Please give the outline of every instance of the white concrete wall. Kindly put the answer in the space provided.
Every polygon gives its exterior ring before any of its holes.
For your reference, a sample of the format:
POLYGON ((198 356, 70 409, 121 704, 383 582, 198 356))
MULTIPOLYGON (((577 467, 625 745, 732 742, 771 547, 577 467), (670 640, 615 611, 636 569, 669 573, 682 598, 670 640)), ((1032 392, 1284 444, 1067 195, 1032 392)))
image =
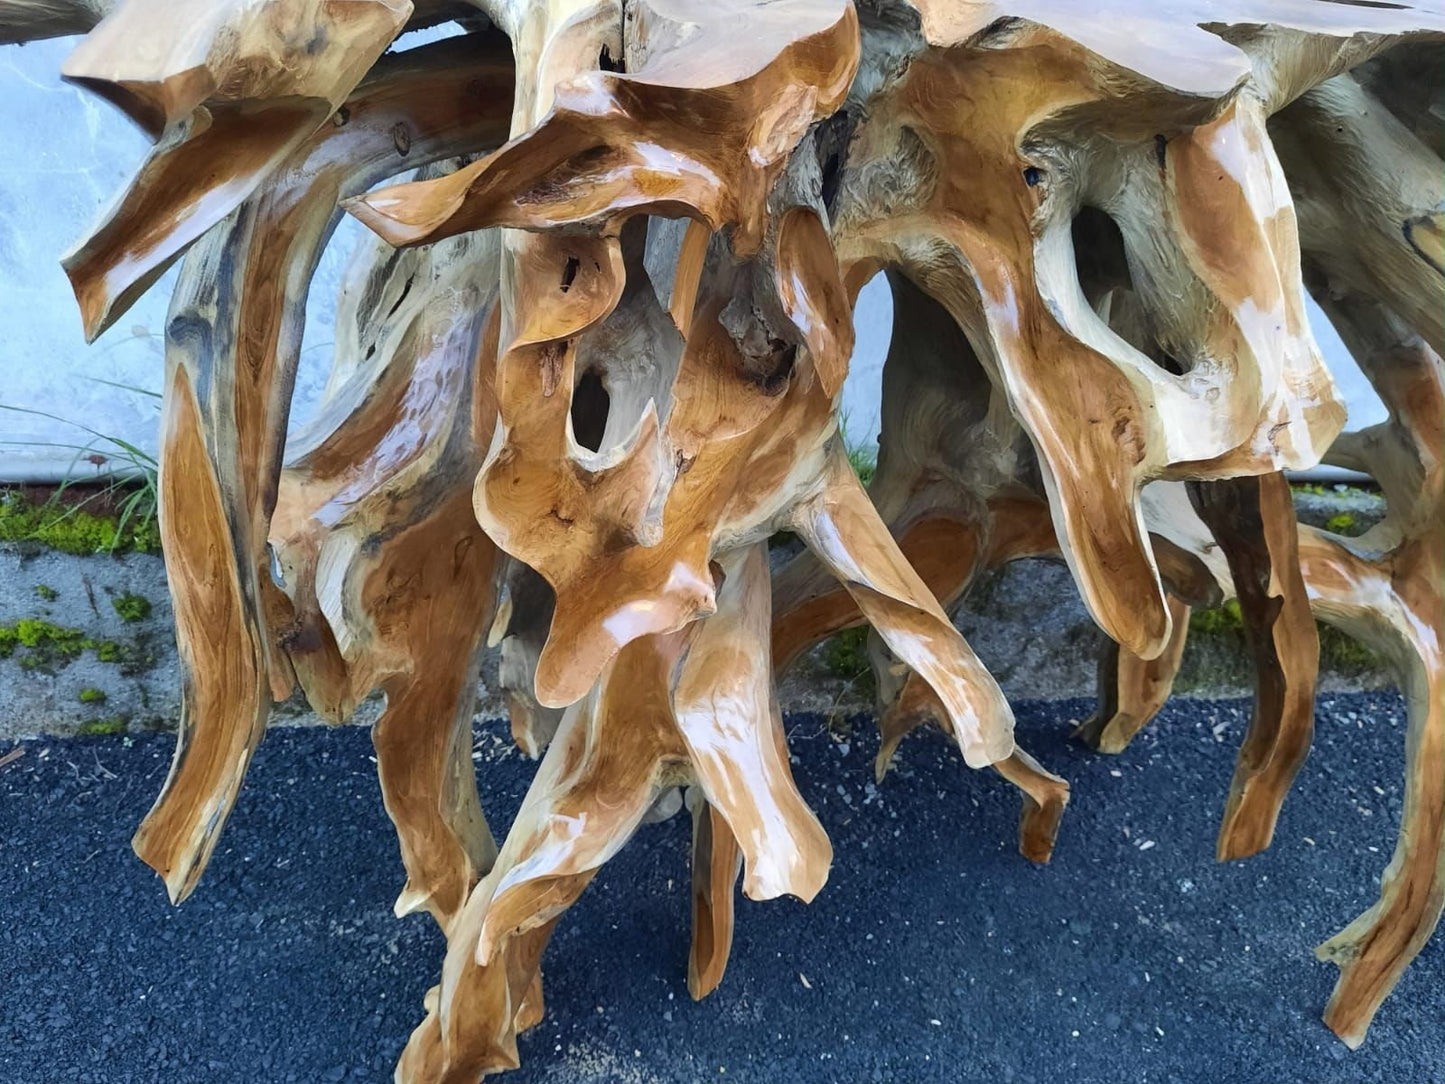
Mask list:
MULTIPOLYGON (((103 437, 116 437, 153 454, 157 446, 158 400, 119 384, 154 392, 161 388, 163 329, 174 272, 164 277, 92 347, 84 344, 77 307, 58 261, 122 188, 145 154, 146 140, 115 109, 59 81, 60 65, 76 39, 0 47, 0 143, 9 153, 0 167, 0 454, 0 481, 56 480, 67 476, 81 478, 107 468, 79 458, 78 444, 101 456, 117 453, 103 437)), ((863 289, 856 314, 857 346, 842 406, 851 444, 873 446, 878 434, 878 388, 891 325, 892 300, 881 277, 863 289)), ((313 285, 292 417, 293 430, 312 416, 329 367, 335 304, 341 274, 363 228, 345 218, 325 254, 313 285)), ((1316 330, 1350 404, 1352 427, 1379 421, 1384 411, 1324 320, 1316 320, 1316 330)), ((409 35, 408 46, 442 34, 409 35)))

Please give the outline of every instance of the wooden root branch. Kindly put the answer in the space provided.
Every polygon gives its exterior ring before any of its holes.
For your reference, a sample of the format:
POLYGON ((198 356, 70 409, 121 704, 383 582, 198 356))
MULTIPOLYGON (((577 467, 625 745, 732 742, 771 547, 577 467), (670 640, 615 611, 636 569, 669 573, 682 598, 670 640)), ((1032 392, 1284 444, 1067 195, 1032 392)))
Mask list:
POLYGON ((1015 744, 1009 702, 949 618, 980 574, 1026 556, 1062 559, 1109 644, 1100 665, 1100 707, 1076 734, 1099 751, 1119 754, 1170 695, 1192 609, 1238 598, 1255 670, 1255 704, 1219 829, 1221 860, 1261 851, 1311 742, 1319 618, 1368 643, 1394 664, 1410 711, 1404 822, 1376 904, 1319 950, 1342 971, 1325 1020, 1353 1046, 1445 908, 1445 447, 1445 185, 1439 120, 1420 91, 1445 36, 1445 15, 1405 4, 1183 0, 1111 17, 1063 0, 933 0, 860 8, 845 0, 182 0, 0 0, 0 43, 85 31, 65 77, 126 111, 155 145, 115 205, 63 261, 93 338, 175 261, 183 261, 167 328, 159 510, 182 664, 183 702, 175 764, 134 845, 178 902, 197 886, 275 703, 298 686, 321 716, 341 723, 374 691, 386 698, 373 732, 380 785, 406 872, 396 912, 429 911, 447 936, 442 973, 396 1071, 404 1084, 467 1084, 518 1064, 517 1035, 543 1017, 540 959, 554 926, 606 862, 646 824, 687 804, 693 824, 690 994, 702 998, 722 982, 734 941, 735 897, 815 899, 828 878, 833 848, 791 777, 776 676, 829 634, 867 624, 878 692, 880 781, 907 733, 929 722, 945 730, 970 768, 990 767, 1021 792, 1020 852, 1037 863, 1051 857, 1070 787, 1015 744), (859 289, 886 271, 896 318, 883 376, 879 463, 866 490, 850 466, 839 423, 859 289), (357 251, 340 300, 331 377, 316 421, 286 440, 309 286, 343 210, 379 235, 357 251), (483 815, 471 751, 481 656, 495 647, 516 745, 541 763, 499 847, 483 815), (1356 540, 1297 525, 1283 471, 1315 465, 1330 460, 1372 473, 1389 500, 1385 522, 1356 540), (1306 284, 1391 409, 1387 424, 1338 438, 1345 416, 1306 320, 1306 284), (455 18, 469 33, 414 50, 385 52, 401 30, 455 18), (793 531, 805 551, 773 573, 768 538, 793 531))
MULTIPOLYGON (((275 504, 292 386, 300 347, 306 286, 337 217, 337 199, 405 167, 496 143, 505 137, 503 102, 512 82, 496 53, 462 52, 447 42, 389 64, 357 93, 345 126, 328 125, 277 182, 234 213, 189 254, 181 274, 167 330, 166 409, 160 458, 161 526, 184 674, 183 711, 176 761, 161 795, 136 837, 136 852, 163 876, 175 902, 189 894, 204 867, 265 723, 271 702, 288 696, 293 676, 280 638, 291 619, 288 606, 272 580, 266 528, 275 504), (404 154, 396 132, 410 132, 404 154)), ((344 717, 356 701, 319 698, 318 708, 331 718, 344 717)))

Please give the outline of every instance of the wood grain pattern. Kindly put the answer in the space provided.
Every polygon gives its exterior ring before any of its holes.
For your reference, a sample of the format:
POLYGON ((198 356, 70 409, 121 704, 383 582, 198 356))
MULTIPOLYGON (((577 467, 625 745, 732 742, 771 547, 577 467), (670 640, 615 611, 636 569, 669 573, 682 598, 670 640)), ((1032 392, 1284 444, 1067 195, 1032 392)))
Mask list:
POLYGON ((929 721, 948 731, 969 767, 992 767, 1023 794, 1019 850, 1047 862, 1071 789, 1015 744, 1011 706, 949 618, 980 571, 1026 556, 1062 558, 1111 647, 1101 664, 1101 705, 1077 735, 1102 751, 1119 752, 1165 702, 1185 646, 1189 610, 1237 595, 1253 649, 1257 697, 1219 833, 1221 859, 1263 850, 1310 739, 1319 617, 1370 643, 1397 667, 1410 709, 1405 819, 1378 903, 1320 950, 1342 968, 1325 1020, 1353 1046, 1445 908, 1444 516, 1445 142, 1434 107, 1445 14, 1437 5, 1190 0, 1104 12, 1063 0, 926 0, 858 8, 846 0, 0 0, 0 43, 89 30, 64 74, 124 110, 156 144, 114 207, 65 260, 89 336, 98 334, 173 261, 184 260, 167 330, 160 520, 178 627, 184 694, 176 761, 134 844, 178 901, 196 887, 275 701, 297 686, 333 722, 378 689, 387 703, 373 730, 381 787, 407 876, 395 910, 431 912, 447 938, 442 973, 396 1072, 405 1084, 465 1082, 518 1065, 517 1035, 543 1018, 540 958, 557 920, 640 826, 688 804, 693 817, 691 995, 719 985, 734 943, 736 884, 752 899, 818 896, 835 856, 791 776, 775 676, 825 635, 866 622, 879 693, 880 780, 904 736, 929 721), (342 206, 375 232, 346 274, 325 403, 282 466, 308 288, 342 206), (839 418, 859 289, 882 269, 894 294, 895 328, 884 370, 879 464, 866 491, 849 464, 839 418), (479 661, 494 646, 516 744, 541 764, 499 848, 484 818, 470 752, 479 661), (1355 540, 1297 526, 1283 470, 1315 465, 1325 452, 1378 478, 1390 506, 1384 524, 1355 540), (1345 418, 1305 317, 1308 284, 1392 411, 1385 425, 1336 439, 1345 418), (383 56, 400 31, 451 19, 468 34, 383 56), (773 576, 767 540, 791 530, 806 549, 773 576))
MULTIPOLYGON (((285 605, 272 584, 266 534, 280 474, 290 396, 300 349, 306 287, 337 216, 338 198, 396 172, 407 161, 421 163, 504 139, 505 113, 477 108, 509 90, 512 80, 497 55, 444 42, 388 64, 355 95, 346 125, 328 125, 266 191, 242 206, 186 256, 167 327, 167 397, 183 404, 168 412, 161 447, 161 529, 185 675, 185 700, 177 756, 166 786, 135 840, 138 853, 164 877, 173 900, 183 899, 195 886, 232 802, 250 752, 260 740, 271 701, 284 699, 292 687, 291 667, 268 630, 285 627, 285 605), (232 596, 224 614, 189 619, 191 605, 222 589, 232 596), (189 505, 193 488, 199 500, 220 500, 223 528, 212 519, 176 513, 189 505), (398 126, 414 134, 404 156, 395 137, 398 126), (219 667, 204 661, 203 651, 228 660, 219 667), (220 553, 231 566, 223 576, 216 571, 220 553), (215 750, 193 758, 192 749, 215 750)), ((345 716, 347 708, 321 702, 324 714, 345 716)))

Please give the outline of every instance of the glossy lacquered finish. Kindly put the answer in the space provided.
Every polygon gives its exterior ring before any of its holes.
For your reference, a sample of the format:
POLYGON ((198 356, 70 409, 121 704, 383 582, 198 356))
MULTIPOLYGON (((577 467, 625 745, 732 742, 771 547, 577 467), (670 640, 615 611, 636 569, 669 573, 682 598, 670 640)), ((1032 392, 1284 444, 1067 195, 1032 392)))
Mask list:
POLYGON ((1062 558, 1112 646, 1101 664, 1101 707, 1078 736, 1119 753, 1168 697, 1192 608, 1238 597, 1257 669, 1255 713, 1224 808, 1221 859, 1264 849, 1310 738, 1320 617, 1368 641, 1397 665, 1411 708, 1405 823, 1378 904, 1321 950, 1342 968, 1326 1021, 1354 1045, 1445 904, 1445 766, 1441 351, 1445 351, 1445 138, 1424 94, 1445 28, 1435 7, 1298 0, 1179 0, 1108 11, 1062 0, 929 0, 857 10, 849 0, 195 0, 0 0, 0 42, 90 29, 65 74, 129 112, 157 145, 113 210, 66 259, 89 335, 99 333, 172 261, 185 257, 168 328, 160 513, 186 687, 176 762, 135 843, 178 901, 196 886, 275 703, 299 685, 317 712, 341 722, 374 690, 386 697, 374 730, 379 777, 406 873, 396 912, 428 910, 446 933, 446 959, 395 1075, 402 1084, 467 1083, 518 1064, 517 1034, 543 1017, 540 958, 556 922, 641 823, 688 808, 693 819, 691 994, 702 998, 726 978, 737 882, 751 899, 818 896, 835 855, 792 780, 776 675, 826 635, 866 622, 877 680, 881 781, 906 734, 930 721, 1022 792, 1020 852, 1038 863, 1051 857, 1070 787, 1015 745, 1010 704, 948 617, 981 571, 1024 556, 1062 558), (282 461, 307 293, 319 256, 343 207, 379 235, 358 251, 339 305, 333 371, 319 417, 282 461), (877 473, 866 491, 850 464, 838 423, 858 289, 884 268, 896 302, 877 473), (470 750, 479 662, 497 646, 515 741, 541 765, 499 847, 483 816, 470 750), (1314 465, 1325 451, 1378 477, 1391 505, 1385 524, 1357 540, 1297 527, 1281 470, 1314 465), (1307 282, 1392 408, 1390 423, 1335 442, 1344 417, 1304 316, 1307 282), (471 33, 416 50, 381 55, 402 28, 458 16, 471 33), (793 532, 805 551, 773 576, 767 539, 793 532))

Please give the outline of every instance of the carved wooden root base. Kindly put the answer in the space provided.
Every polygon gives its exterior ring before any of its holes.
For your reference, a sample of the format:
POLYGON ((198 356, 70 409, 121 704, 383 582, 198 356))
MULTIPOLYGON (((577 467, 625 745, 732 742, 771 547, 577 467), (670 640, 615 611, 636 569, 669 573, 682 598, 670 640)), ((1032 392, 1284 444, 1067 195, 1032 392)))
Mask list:
POLYGON ((991 766, 1025 794, 1020 850, 1048 859, 1069 788, 1014 746, 1010 706, 946 615, 977 569, 1027 553, 1059 552, 1098 623, 1120 644, 1109 701, 1083 736, 1120 747, 1161 702, 1209 561, 1146 521, 1150 483, 1191 481, 1237 584, 1258 672, 1256 707, 1220 832, 1223 858, 1262 848, 1308 743, 1316 645, 1308 606, 1394 654, 1412 709, 1405 825, 1378 904, 1325 948, 1343 970, 1328 1019, 1352 1043, 1439 917, 1442 889, 1441 349, 1445 347, 1439 119, 1382 49, 1439 42, 1445 18, 1429 8, 1301 1, 1262 14, 1245 0, 1182 0, 1107 18, 1087 5, 1041 2, 1004 19, 994 5, 932 0, 859 8, 846 0, 476 0, 466 39, 387 54, 402 28, 460 14, 464 4, 383 0, 0 0, 0 42, 93 28, 65 66, 67 77, 127 112, 156 144, 121 198, 65 260, 89 336, 109 327, 170 264, 185 257, 168 327, 159 503, 185 689, 176 764, 134 844, 179 901, 199 880, 275 702, 299 684, 320 713, 341 720, 374 688, 388 697, 375 737, 379 774, 408 875, 397 910, 428 909, 448 934, 442 978, 397 1070, 402 1082, 471 1081, 517 1063, 516 1035, 543 1012, 538 962, 555 921, 664 796, 688 786, 694 819, 692 994, 720 982, 732 941, 734 881, 752 898, 813 897, 826 878, 832 850, 791 781, 773 671, 826 633, 866 620, 880 667, 882 773, 902 736, 927 720, 945 727, 971 767, 991 766), (1302 307, 1300 236, 1317 291, 1396 416, 1358 451, 1387 489, 1392 517, 1369 545, 1296 532, 1280 470, 1314 465, 1344 420, 1302 307), (282 471, 308 288, 341 204, 389 243, 363 251, 349 280, 323 416, 282 471), (885 442, 873 505, 850 469, 839 433, 838 403, 853 347, 850 305, 869 275, 888 268, 900 321, 885 372, 885 442), (472 693, 487 629, 501 645, 518 745, 546 755, 499 852, 482 817, 468 750, 472 693), (764 539, 792 529, 811 553, 780 581, 776 628, 764 539))

